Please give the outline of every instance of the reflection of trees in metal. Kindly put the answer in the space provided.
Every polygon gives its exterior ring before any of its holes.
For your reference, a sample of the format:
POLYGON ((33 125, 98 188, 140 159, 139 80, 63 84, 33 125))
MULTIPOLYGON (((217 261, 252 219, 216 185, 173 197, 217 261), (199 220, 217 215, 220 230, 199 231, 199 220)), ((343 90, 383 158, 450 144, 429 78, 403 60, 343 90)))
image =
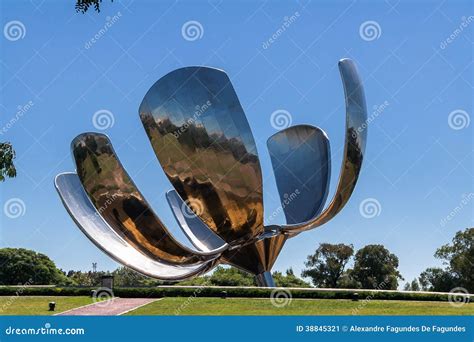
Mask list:
POLYGON ((261 172, 255 144, 247 121, 236 94, 226 74, 220 70, 207 68, 191 67, 173 71, 154 84, 147 93, 140 107, 140 116, 155 152, 166 174, 184 201, 199 201, 201 210, 197 215, 217 234, 226 242, 243 241, 254 238, 263 232, 263 206, 261 172), (196 107, 209 102, 208 109, 198 116, 194 115, 196 107), (179 129, 185 125, 187 129, 179 129))
POLYGON ((150 88, 140 107, 140 117, 158 159, 175 190, 168 192, 167 199, 180 226, 196 249, 187 248, 175 240, 153 211, 122 167, 107 137, 101 134, 89 133, 78 136, 71 144, 78 174, 65 174, 57 176, 56 185, 63 202, 73 218, 89 238, 112 257, 140 272, 162 279, 181 279, 202 273, 219 263, 228 263, 255 274, 260 285, 273 285, 268 275, 287 238, 327 222, 339 212, 348 200, 354 188, 360 171, 366 140, 366 113, 364 96, 360 80, 352 62, 343 59, 339 65, 346 95, 346 144, 342 169, 336 193, 327 208, 323 210, 329 187, 330 165, 329 140, 321 129, 307 125, 292 126, 269 138, 268 144, 287 225, 263 226, 262 176, 255 143, 249 126, 236 94, 226 74, 220 70, 202 67, 191 67, 176 70, 163 77, 150 88), (291 193, 291 201, 286 200, 291 193))

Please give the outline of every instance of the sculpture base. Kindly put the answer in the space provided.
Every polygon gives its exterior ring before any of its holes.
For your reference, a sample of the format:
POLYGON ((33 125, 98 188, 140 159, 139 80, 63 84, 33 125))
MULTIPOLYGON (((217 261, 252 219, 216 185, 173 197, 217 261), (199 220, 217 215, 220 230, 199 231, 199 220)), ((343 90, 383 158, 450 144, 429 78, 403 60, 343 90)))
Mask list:
POLYGON ((271 272, 267 271, 265 272, 264 272, 255 276, 257 283, 258 286, 263 287, 275 287, 275 285, 271 272))

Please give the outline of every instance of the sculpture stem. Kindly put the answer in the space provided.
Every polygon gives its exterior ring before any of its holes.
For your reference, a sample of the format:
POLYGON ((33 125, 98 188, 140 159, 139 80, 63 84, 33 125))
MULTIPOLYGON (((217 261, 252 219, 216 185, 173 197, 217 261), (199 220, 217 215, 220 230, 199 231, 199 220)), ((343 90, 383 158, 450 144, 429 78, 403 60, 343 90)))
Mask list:
POLYGON ((272 276, 270 271, 266 271, 264 272, 259 274, 255 276, 257 283, 258 286, 263 287, 275 287, 275 284, 272 276))

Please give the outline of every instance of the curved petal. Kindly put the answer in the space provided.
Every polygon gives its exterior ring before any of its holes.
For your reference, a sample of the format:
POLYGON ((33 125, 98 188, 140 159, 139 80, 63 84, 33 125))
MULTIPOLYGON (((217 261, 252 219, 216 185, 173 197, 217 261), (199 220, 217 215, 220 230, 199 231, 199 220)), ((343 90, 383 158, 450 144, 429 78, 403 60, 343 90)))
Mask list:
POLYGON ((179 264, 192 264, 211 259, 218 256, 191 250, 175 240, 148 204, 119 161, 107 136, 96 133, 84 133, 75 138, 72 143, 72 150, 77 169, 77 173, 90 200, 111 228, 135 248, 153 259, 158 259, 166 263, 179 264))
POLYGON ((308 125, 299 125, 286 128, 270 137, 267 141, 267 145, 270 155, 282 206, 288 224, 292 224, 304 222, 313 218, 321 212, 327 198, 330 180, 330 152, 329 141, 325 132, 319 128, 308 125))
POLYGON ((221 257, 222 262, 227 263, 251 273, 255 275, 259 275, 265 272, 269 272, 273 266, 288 237, 288 234, 283 234, 278 230, 263 233, 256 241, 239 247, 234 249, 230 249, 224 252, 221 257))
POLYGON ((208 227, 229 244, 237 244, 255 237, 263 232, 263 204, 261 171, 255 143, 247 120, 229 78, 223 71, 205 67, 186 67, 169 73, 156 82, 149 90, 140 106, 140 116, 153 148, 167 176, 177 192, 186 203, 194 203, 191 207, 200 209, 194 211, 208 227))
POLYGON ((215 261, 202 262, 192 265, 185 266, 171 265, 153 259, 139 252, 135 248, 112 229, 104 220, 100 214, 91 203, 76 173, 63 173, 55 177, 55 186, 62 201, 66 209, 81 231, 99 248, 115 260, 143 274, 164 280, 180 280, 199 275, 208 271, 215 265, 215 261))
POLYGON ((166 197, 179 226, 195 247, 201 251, 215 254, 222 252, 230 246, 208 228, 194 213, 181 198, 175 190, 171 190, 166 193, 166 197))
POLYGON ((308 221, 302 223, 282 226, 282 230, 290 234, 294 234, 317 227, 331 220, 345 205, 349 199, 355 187, 361 168, 366 145, 367 133, 367 113, 364 93, 362 83, 357 71, 355 64, 349 59, 344 59, 339 62, 339 67, 344 87, 346 107, 346 127, 345 146, 340 176, 335 194, 327 208, 318 216, 308 221))

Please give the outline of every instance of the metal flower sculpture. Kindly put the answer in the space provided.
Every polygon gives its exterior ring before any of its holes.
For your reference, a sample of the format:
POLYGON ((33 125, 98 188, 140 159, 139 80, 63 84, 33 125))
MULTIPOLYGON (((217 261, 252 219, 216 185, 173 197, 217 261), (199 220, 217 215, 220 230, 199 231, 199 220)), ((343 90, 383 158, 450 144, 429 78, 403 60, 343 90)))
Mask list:
POLYGON ((145 275, 164 280, 180 280, 203 274, 219 264, 229 264, 254 274, 260 286, 274 286, 270 271, 286 240, 302 232, 319 226, 331 220, 345 205, 353 192, 361 167, 366 141, 366 106, 362 85, 352 60, 344 59, 338 63, 345 91, 346 117, 345 147, 340 177, 334 197, 324 211, 330 181, 330 155, 329 140, 322 129, 308 125, 298 125, 287 128, 270 137, 267 143, 287 225, 264 225, 262 177, 255 141, 237 96, 226 73, 220 70, 204 67, 187 67, 173 71, 156 82, 147 93, 139 108, 140 117, 155 153, 174 189, 165 195, 179 225, 195 248, 189 248, 176 240, 154 212, 121 164, 107 136, 96 133, 83 133, 72 141, 72 152, 77 169, 76 173, 62 173, 55 178, 55 185, 65 207, 78 226, 89 239, 113 259, 145 275))

